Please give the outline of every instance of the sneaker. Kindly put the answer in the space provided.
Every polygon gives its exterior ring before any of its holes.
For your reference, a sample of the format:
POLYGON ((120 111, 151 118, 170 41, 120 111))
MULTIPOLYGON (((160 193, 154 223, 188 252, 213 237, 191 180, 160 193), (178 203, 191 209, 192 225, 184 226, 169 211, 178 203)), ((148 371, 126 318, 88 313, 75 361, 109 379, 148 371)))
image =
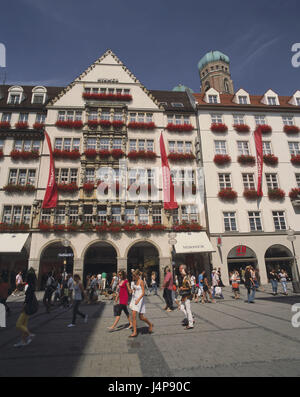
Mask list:
POLYGON ((70 328, 75 326, 75 324, 72 324, 72 323, 67 326, 70 328))
POLYGON ((25 345, 27 344, 22 341, 21 341, 16 344, 14 344, 14 347, 19 348, 20 347, 27 346, 25 345))
POLYGON ((30 337, 29 336, 26 342, 26 345, 28 345, 32 342, 32 338, 30 337))
POLYGON ((88 319, 88 315, 86 315, 84 319, 84 323, 87 323, 88 319))

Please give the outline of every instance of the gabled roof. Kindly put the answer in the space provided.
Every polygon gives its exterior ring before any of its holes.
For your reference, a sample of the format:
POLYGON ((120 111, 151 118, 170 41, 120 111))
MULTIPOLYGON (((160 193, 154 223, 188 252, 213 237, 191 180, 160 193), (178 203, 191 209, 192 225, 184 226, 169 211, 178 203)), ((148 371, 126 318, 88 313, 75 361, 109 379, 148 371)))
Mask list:
POLYGON ((114 59, 133 80, 136 83, 140 85, 141 89, 159 106, 159 104, 149 91, 144 86, 130 71, 113 52, 112 50, 108 49, 103 55, 94 62, 83 72, 71 83, 66 87, 54 98, 49 102, 49 105, 52 105, 68 91, 77 83, 75 82, 81 81, 83 77, 98 65, 109 55, 111 55, 114 59))
POLYGON ((31 103, 32 97, 32 89, 37 86, 28 86, 18 85, 22 87, 25 98, 20 104, 7 104, 8 96, 8 89, 14 85, 1 85, 0 88, 1 95, 0 96, 0 108, 4 108, 9 110, 16 109, 43 109, 46 105, 50 101, 64 88, 62 87, 45 87, 47 91, 47 98, 45 103, 41 104, 31 103))

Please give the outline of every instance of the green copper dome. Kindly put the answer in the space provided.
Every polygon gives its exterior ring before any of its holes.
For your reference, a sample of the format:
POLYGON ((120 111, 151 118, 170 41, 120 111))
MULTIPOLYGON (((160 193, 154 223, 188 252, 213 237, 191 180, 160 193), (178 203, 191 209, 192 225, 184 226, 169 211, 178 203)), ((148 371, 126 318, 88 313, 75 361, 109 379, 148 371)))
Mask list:
POLYGON ((181 84, 179 84, 179 85, 173 88, 172 91, 181 92, 189 91, 189 92, 193 93, 193 90, 188 87, 185 86, 181 84))
POLYGON ((230 62, 229 57, 221 52, 219 51, 211 51, 202 57, 198 64, 198 69, 200 70, 207 64, 211 62, 219 61, 220 60, 225 62, 229 64, 230 62))

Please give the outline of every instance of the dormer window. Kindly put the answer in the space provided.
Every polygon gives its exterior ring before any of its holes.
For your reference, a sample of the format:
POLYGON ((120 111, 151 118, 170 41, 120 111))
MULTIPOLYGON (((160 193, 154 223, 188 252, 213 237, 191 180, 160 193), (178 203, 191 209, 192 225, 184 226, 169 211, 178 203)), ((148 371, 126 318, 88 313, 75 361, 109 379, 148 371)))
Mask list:
POLYGON ((271 105, 277 105, 276 101, 276 97, 268 97, 267 100, 268 100, 268 104, 271 105))
POLYGON ((298 106, 300 106, 300 97, 298 98, 296 98, 297 107, 298 106))
POLYGON ((32 103, 37 104, 43 104, 44 96, 43 94, 34 94, 33 96, 32 103))
POLYGON ((171 103, 172 107, 183 107, 185 106, 181 103, 171 103))
POLYGON ((46 88, 41 86, 37 86, 32 89, 32 96, 31 103, 34 104, 44 104, 46 100, 46 88))
POLYGON ((9 100, 9 102, 7 103, 12 104, 20 104, 21 98, 21 94, 11 94, 9 100))
POLYGON ((247 100, 247 96, 240 96, 238 97, 239 103, 240 104, 247 104, 248 103, 247 100))
POLYGON ((218 99, 217 95, 208 95, 209 103, 218 103, 218 99))

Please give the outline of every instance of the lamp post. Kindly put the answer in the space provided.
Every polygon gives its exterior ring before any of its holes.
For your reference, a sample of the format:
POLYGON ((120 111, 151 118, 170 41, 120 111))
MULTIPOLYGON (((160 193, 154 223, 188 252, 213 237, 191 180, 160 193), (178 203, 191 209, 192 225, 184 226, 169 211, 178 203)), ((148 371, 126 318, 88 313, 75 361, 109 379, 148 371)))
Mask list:
POLYGON ((171 246, 171 250, 172 268, 173 280, 175 280, 175 254, 176 256, 175 244, 177 243, 176 236, 177 236, 176 233, 172 233, 174 232, 168 234, 169 239, 168 242, 171 246))
POLYGON ((295 293, 299 293, 300 291, 299 273, 298 268, 296 257, 295 249, 294 244, 295 239, 296 241, 295 231, 289 227, 288 231, 287 232, 287 240, 291 242, 292 243, 293 255, 293 260, 292 273, 293 279, 292 283, 293 287, 293 292, 295 293))
MULTIPOLYGON (((70 247, 71 244, 69 240, 65 239, 64 238, 61 242, 62 244, 65 248, 65 254, 67 254, 67 248, 70 247)), ((64 265, 63 278, 67 277, 66 276, 66 269, 67 259, 67 255, 66 255, 63 261, 64 265)))

